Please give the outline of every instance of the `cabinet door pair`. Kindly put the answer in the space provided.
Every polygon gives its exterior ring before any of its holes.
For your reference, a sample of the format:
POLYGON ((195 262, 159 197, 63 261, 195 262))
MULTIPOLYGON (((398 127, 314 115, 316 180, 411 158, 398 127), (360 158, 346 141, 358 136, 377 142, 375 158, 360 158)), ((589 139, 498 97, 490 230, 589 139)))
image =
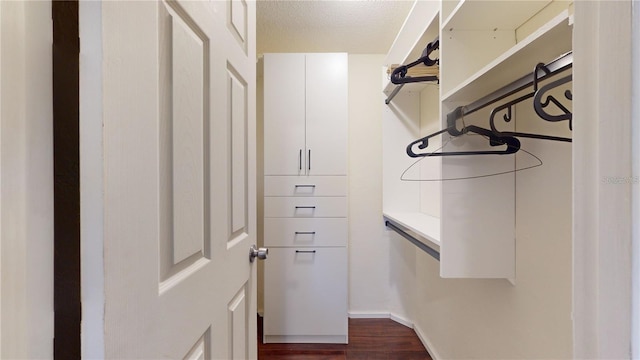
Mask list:
POLYGON ((295 54, 264 54, 264 164, 265 175, 347 175, 347 122, 348 112, 347 103, 348 59, 347 54, 341 53, 295 54))

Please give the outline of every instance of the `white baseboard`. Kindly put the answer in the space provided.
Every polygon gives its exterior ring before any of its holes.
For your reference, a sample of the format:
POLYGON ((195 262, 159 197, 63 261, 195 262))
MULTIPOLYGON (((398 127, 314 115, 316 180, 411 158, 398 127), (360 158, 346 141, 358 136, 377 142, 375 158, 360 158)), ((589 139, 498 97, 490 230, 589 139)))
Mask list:
POLYGON ((435 349, 432 344, 426 336, 419 326, 415 325, 414 326, 413 328, 418 337, 421 341, 423 345, 432 358, 433 360, 437 360, 442 358, 439 354, 435 349))
POLYGON ((404 318, 388 312, 349 312, 348 314, 349 318, 381 318, 390 319, 394 321, 410 328, 413 328, 413 322, 404 318))
POLYGON ((392 313, 390 315, 390 319, 396 322, 413 329, 414 328, 414 324, 413 322, 409 320, 396 315, 392 313))
POLYGON ((349 318, 391 318, 391 314, 388 312, 349 312, 348 315, 349 318))

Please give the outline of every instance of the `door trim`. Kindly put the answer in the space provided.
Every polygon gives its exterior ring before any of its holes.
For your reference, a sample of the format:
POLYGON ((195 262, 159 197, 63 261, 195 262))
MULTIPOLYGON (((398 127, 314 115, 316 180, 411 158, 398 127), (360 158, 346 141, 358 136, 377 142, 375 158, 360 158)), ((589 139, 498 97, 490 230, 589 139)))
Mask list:
POLYGON ((54 166, 54 341, 54 358, 65 359, 80 358, 81 352, 80 330, 81 322, 80 265, 80 210, 79 145, 79 50, 78 1, 52 1, 53 37, 53 112, 54 166))

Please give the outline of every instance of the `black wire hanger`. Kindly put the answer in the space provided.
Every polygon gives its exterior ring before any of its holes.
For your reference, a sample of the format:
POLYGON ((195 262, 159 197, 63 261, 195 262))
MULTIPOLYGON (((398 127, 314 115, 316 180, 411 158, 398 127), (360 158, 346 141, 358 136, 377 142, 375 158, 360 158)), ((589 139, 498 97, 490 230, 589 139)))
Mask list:
MULTIPOLYGON (((499 131, 495 125, 496 115, 505 109, 506 111, 501 120, 508 123, 512 120, 512 107, 517 104, 523 101, 533 97, 533 103, 534 109, 539 117, 546 121, 555 122, 568 120, 570 131, 572 128, 572 112, 560 103, 561 102, 552 95, 548 95, 543 101, 542 99, 547 92, 572 80, 572 74, 554 81, 542 87, 538 88, 538 83, 539 79, 537 75, 540 69, 549 76, 550 72, 543 63, 536 64, 533 74, 533 91, 493 109, 490 115, 490 126, 493 133, 500 136, 513 136, 555 141, 572 142, 571 138, 528 133, 505 131, 499 131), (552 115, 544 110, 552 103, 563 113, 559 115, 552 115)), ((568 100, 572 100, 572 95, 570 90, 566 90, 564 95, 568 100)))
POLYGON ((408 156, 413 157, 438 156, 451 156, 474 155, 502 155, 513 154, 520 150, 520 141, 516 138, 512 136, 507 136, 497 135, 488 129, 473 125, 464 125, 460 131, 456 127, 457 115, 449 114, 447 118, 448 127, 444 129, 426 136, 420 139, 414 141, 407 146, 406 151, 408 156), (419 149, 424 149, 428 147, 428 139, 446 132, 455 137, 460 136, 469 132, 481 135, 485 137, 489 140, 489 145, 493 147, 506 145, 505 150, 490 150, 468 151, 437 152, 415 153, 412 148, 417 144, 419 149))
POLYGON ((408 83, 428 81, 438 81, 438 76, 424 76, 416 77, 406 76, 408 69, 417 65, 422 64, 426 66, 432 66, 439 63, 439 59, 431 59, 430 54, 439 48, 439 37, 436 37, 433 41, 429 43, 423 51, 421 57, 417 60, 408 64, 400 66, 393 71, 391 75, 391 82, 396 85, 408 83))

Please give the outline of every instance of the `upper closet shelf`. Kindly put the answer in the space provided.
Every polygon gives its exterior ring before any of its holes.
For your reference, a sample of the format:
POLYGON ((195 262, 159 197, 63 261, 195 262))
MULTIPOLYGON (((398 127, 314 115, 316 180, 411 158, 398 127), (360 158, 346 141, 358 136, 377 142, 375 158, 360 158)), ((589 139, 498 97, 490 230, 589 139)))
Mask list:
MULTIPOLYGON (((434 1, 416 1, 390 49, 384 63, 385 67, 385 71, 392 65, 396 64, 400 65, 412 62, 420 58, 425 47, 439 35, 439 3, 434 1)), ((396 85, 391 82, 389 76, 385 73, 384 93, 388 96, 399 87, 402 86, 402 92, 420 92, 429 82, 409 83, 401 85, 396 85)))
POLYGON ((487 7, 487 1, 461 0, 444 22, 442 26, 443 30, 455 29, 456 30, 514 30, 523 23, 549 4, 552 0, 518 1, 516 7, 512 1, 490 1, 491 5, 487 7))
POLYGON ((564 11, 530 35, 515 45, 486 66, 454 88, 443 95, 442 101, 449 102, 469 102, 477 99, 479 95, 490 93, 528 72, 532 72, 537 63, 546 63, 572 50, 572 33, 568 9, 564 11))

